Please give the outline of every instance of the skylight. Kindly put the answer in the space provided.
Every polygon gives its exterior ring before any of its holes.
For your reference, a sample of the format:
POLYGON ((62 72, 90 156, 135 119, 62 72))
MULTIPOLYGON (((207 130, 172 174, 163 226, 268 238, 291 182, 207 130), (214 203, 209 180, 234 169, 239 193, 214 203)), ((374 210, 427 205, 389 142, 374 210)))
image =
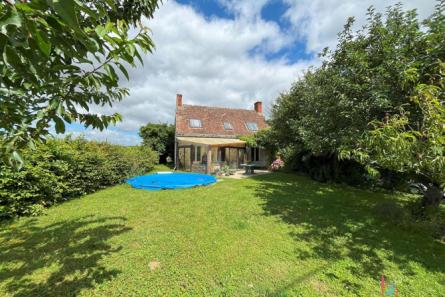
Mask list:
POLYGON ((250 131, 258 131, 258 128, 257 123, 253 122, 248 122, 247 121, 246 126, 250 131))
POLYGON ((224 122, 224 129, 227 130, 233 130, 233 127, 231 123, 229 122, 224 122))
POLYGON ((197 119, 190 119, 189 122, 190 127, 193 128, 201 128, 202 126, 201 120, 197 119))

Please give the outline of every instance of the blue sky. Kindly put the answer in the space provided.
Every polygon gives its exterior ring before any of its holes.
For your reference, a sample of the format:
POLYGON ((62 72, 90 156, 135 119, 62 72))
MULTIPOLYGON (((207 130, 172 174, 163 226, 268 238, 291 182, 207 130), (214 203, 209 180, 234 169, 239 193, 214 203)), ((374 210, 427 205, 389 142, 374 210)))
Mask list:
POLYGON ((219 18, 223 18, 234 19, 234 14, 225 8, 219 1, 207 0, 200 0, 196 1, 186 0, 178 0, 177 3, 193 7, 197 12, 209 18, 215 17, 219 18))
MULTIPOLYGON (((196 1, 188 0, 177 0, 178 3, 192 7, 199 13, 208 19, 217 18, 235 20, 237 16, 237 12, 224 5, 224 1, 212 0, 200 0, 196 1)), ((258 17, 267 22, 271 22, 277 24, 281 31, 292 33, 292 24, 285 15, 290 6, 285 1, 277 0, 270 0, 272 1, 267 1, 261 9, 258 17)), ((295 62, 302 59, 310 59, 314 57, 314 52, 306 51, 306 44, 304 38, 298 39, 277 51, 264 53, 264 58, 267 60, 274 60, 282 58, 287 59, 291 63, 295 62)), ((251 56, 262 52, 261 49, 254 47, 250 52, 251 56)))
MULTIPOLYGON (((122 84, 131 90, 127 98, 111 107, 92 107, 91 111, 103 114, 119 112, 123 117, 123 121, 103 132, 86 129, 80 124, 69 125, 67 131, 75 135, 83 134, 86 138, 128 145, 140 144, 140 139, 137 134, 139 127, 149 122, 174 122, 175 93, 183 93, 184 104, 192 104, 241 108, 253 108, 253 102, 261 99, 267 116, 278 95, 289 89, 292 83, 308 68, 320 65, 317 53, 327 46, 334 47, 336 42, 336 36, 350 15, 356 18, 356 29, 364 24, 366 10, 371 4, 382 13, 388 5, 398 2, 397 0, 257 0, 171 0, 165 1, 152 20, 143 23, 151 29, 151 36, 156 46, 155 53, 144 56, 144 65, 129 70, 131 81, 122 80, 122 84)), ((424 18, 432 13, 435 1, 415 0, 401 1, 406 9, 418 8, 419 18, 424 18)))

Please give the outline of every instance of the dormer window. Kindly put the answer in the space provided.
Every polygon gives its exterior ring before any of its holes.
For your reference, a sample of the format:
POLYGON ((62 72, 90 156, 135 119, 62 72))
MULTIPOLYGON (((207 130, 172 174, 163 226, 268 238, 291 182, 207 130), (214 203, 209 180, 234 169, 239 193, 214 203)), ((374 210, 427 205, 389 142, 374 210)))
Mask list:
POLYGON ((253 131, 258 131, 258 128, 257 123, 253 122, 246 122, 246 126, 248 130, 253 131))
POLYGON ((227 130, 233 130, 233 127, 231 123, 229 122, 224 122, 224 129, 227 130))
POLYGON ((189 122, 190 127, 193 128, 202 128, 202 124, 201 120, 197 119, 190 119, 189 122))

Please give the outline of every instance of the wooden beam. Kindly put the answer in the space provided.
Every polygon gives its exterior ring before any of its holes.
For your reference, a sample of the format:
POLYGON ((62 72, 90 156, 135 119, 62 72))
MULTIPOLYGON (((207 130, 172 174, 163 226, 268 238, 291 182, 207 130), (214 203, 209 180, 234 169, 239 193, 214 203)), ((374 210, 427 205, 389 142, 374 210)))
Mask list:
POLYGON ((240 163, 239 160, 239 148, 237 148, 236 151, 236 168, 239 168, 240 163))
POLYGON ((211 173, 212 155, 212 147, 209 145, 207 145, 207 160, 206 169, 206 173, 209 174, 211 173))

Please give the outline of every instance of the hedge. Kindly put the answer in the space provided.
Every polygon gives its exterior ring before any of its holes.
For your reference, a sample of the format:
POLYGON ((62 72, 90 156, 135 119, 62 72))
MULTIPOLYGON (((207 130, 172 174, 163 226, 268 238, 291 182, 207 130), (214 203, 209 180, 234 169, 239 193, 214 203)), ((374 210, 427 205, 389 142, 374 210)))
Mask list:
POLYGON ((158 154, 147 147, 127 147, 105 143, 93 142, 80 138, 74 139, 68 138, 62 139, 51 139, 32 150, 30 149, 23 152, 25 163, 22 169, 16 170, 5 163, 0 162, 0 219, 10 218, 25 215, 32 215, 39 214, 45 208, 59 202, 84 195, 112 185, 120 183, 129 177, 145 173, 153 168, 158 161, 158 154))

